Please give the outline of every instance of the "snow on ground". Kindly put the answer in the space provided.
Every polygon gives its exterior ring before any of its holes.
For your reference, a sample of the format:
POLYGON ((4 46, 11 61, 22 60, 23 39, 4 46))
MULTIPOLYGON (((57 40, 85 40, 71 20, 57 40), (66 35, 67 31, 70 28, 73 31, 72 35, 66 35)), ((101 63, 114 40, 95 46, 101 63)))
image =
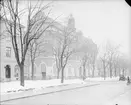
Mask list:
MULTIPOLYGON (((66 105, 64 104, 69 105, 73 104, 76 105, 117 105, 115 104, 106 104, 108 103, 112 103, 115 98, 118 99, 118 97, 122 95, 122 94, 128 92, 130 88, 131 89, 130 85, 127 86, 125 81, 122 81, 118 82, 110 82, 108 83, 104 82, 100 85, 99 85, 88 87, 77 89, 65 91, 58 93, 60 92, 52 93, 54 94, 43 95, 39 95, 35 97, 25 98, 18 100, 6 101, 8 102, 3 103, 3 105, 7 104, 14 105, 36 105, 38 104, 43 105, 47 104, 54 105, 58 105, 56 104, 63 105, 61 104, 66 105)), ((120 105, 131 105, 131 104, 119 104, 124 98, 119 98, 120 102, 117 104, 120 105)), ((127 96, 127 98, 125 97, 125 99, 131 100, 129 99, 131 98, 127 96)), ((125 100, 125 103, 130 102, 125 100)), ((89 83, 88 81, 87 84, 89 83)), ((122 102, 124 103, 124 101, 122 102)))
POLYGON ((48 87, 53 86, 64 85, 78 83, 85 83, 85 82, 79 79, 65 80, 64 83, 59 83, 62 81, 59 79, 54 79, 52 80, 27 80, 25 81, 25 85, 24 87, 20 86, 20 82, 19 81, 15 81, 0 83, 0 88, 1 86, 0 91, 1 95, 4 94, 16 92, 20 92, 26 90, 32 90, 36 89, 34 90, 39 90, 39 89, 48 87))
POLYGON ((115 77, 109 78, 111 77, 106 77, 105 79, 101 77, 98 77, 94 78, 86 78, 87 81, 118 81, 119 79, 119 77, 115 77))
MULTIPOLYGON (((25 81, 25 85, 24 87, 20 86, 20 82, 19 81, 15 81, 0 83, 0 88, 1 86, 0 90, 1 94, 13 93, 14 92, 19 92, 31 90, 35 90, 33 89, 37 90, 48 87, 55 86, 64 85, 80 83, 84 84, 86 83, 82 80, 78 79, 74 79, 64 80, 64 84, 63 82, 62 84, 60 79, 53 79, 51 80, 27 80, 25 81)), ((118 77, 114 78, 107 78, 104 80, 105 79, 98 77, 100 78, 88 78, 85 80, 90 81, 118 81, 119 79, 118 77)))
POLYGON ((111 102, 106 105, 131 105, 131 90, 129 91, 128 91, 124 94, 121 95, 115 99, 111 102))

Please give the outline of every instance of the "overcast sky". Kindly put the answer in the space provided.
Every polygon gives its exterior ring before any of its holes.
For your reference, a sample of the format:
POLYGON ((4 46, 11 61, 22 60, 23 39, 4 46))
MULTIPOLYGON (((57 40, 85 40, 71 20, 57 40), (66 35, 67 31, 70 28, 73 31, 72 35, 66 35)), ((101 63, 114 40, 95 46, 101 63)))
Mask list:
POLYGON ((76 24, 76 28, 81 30, 82 31, 84 36, 92 38, 94 42, 98 44, 98 45, 102 45, 107 39, 112 41, 113 43, 117 44, 121 44, 121 48, 122 52, 129 52, 129 37, 130 31, 129 29, 131 28, 129 22, 130 24, 131 14, 130 16, 131 11, 131 7, 128 6, 124 0, 89 0, 77 1, 73 0, 75 1, 61 1, 55 2, 54 9, 54 13, 56 10, 57 14, 63 14, 66 16, 67 16, 72 13, 75 19, 76 24))
POLYGON ((129 29, 131 28, 129 23, 131 23, 130 18, 131 20, 131 7, 128 6, 124 0, 76 0, 68 1, 60 0, 54 2, 54 5, 52 13, 53 13, 52 17, 56 17, 62 14, 62 16, 57 20, 65 20, 63 19, 71 14, 72 14, 75 19, 76 28, 82 31, 84 36, 92 38, 95 43, 99 46, 103 45, 106 41, 107 39, 112 41, 112 43, 121 45, 121 51, 125 53, 129 53, 129 43, 130 39, 129 34, 131 34, 129 29))

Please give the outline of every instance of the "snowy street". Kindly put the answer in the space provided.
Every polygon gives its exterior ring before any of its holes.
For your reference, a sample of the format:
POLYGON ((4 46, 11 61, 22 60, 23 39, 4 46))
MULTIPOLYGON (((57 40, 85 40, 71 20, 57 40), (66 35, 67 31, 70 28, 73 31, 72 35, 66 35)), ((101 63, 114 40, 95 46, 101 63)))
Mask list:
MULTIPOLYGON (((131 85, 129 85, 127 86, 125 81, 110 81, 100 82, 96 81, 96 83, 98 83, 101 85, 97 85, 80 88, 64 91, 60 92, 56 92, 49 94, 36 96, 34 97, 20 99, 4 102, 3 101, 2 105, 37 105, 43 105, 52 104, 50 105, 59 104, 72 104, 83 105, 81 104, 90 105, 116 105, 114 104, 123 105, 129 105, 131 104, 131 100, 129 100, 130 95, 131 91, 131 85)), ((90 81, 87 81, 87 85, 88 83, 90 81)), ((80 84, 78 85, 83 85, 81 84, 80 84)), ((94 82, 95 84, 95 81, 94 82)))

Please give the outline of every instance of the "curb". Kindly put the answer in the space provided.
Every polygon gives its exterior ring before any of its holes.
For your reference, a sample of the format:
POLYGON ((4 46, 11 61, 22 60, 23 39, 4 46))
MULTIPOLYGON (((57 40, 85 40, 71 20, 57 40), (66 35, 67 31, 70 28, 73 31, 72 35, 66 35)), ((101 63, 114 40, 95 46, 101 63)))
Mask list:
MULTIPOLYGON (((21 96, 14 96, 14 94, 11 94, 4 97, 6 98, 2 98, 2 95, 1 98, 0 102, 5 102, 13 100, 17 100, 20 99, 33 97, 41 95, 53 94, 53 93, 65 91, 77 89, 82 88, 94 86, 99 85, 101 84, 92 84, 90 85, 78 86, 70 88, 62 89, 57 89, 54 91, 43 92, 45 91, 43 90, 39 90, 41 91, 34 93, 36 92, 31 91, 20 93, 18 93, 16 94, 21 96), (30 95, 24 94, 26 93, 30 93, 30 95)), ((60 86, 56 86, 58 87, 54 87, 57 88, 62 87, 60 86)), ((49 88, 51 89, 50 86, 49 88)), ((65 86, 67 86, 66 84, 65 86)))

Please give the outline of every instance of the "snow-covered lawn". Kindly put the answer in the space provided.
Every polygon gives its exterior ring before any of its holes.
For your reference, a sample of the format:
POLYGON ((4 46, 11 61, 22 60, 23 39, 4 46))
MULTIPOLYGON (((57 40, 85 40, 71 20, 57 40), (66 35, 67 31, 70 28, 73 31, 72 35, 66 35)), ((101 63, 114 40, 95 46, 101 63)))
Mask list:
MULTIPOLYGON (((86 83, 82 80, 78 79, 74 79, 64 80, 64 84, 63 82, 62 84, 60 79, 53 79, 51 80, 27 80, 25 81, 25 85, 24 87, 20 86, 20 82, 19 81, 15 81, 0 83, 0 93, 3 94, 10 94, 15 92, 19 92, 31 90, 38 90, 44 88, 55 86, 60 86, 71 84, 82 83, 86 83)), ((98 77, 100 78, 87 78, 86 80, 91 82, 94 81, 118 81, 119 79, 118 77, 114 78, 107 78, 104 80, 105 79, 98 77)))
POLYGON ((4 94, 16 92, 20 92, 25 91, 32 90, 36 89, 34 90, 40 90, 38 89, 54 86, 65 85, 77 83, 85 83, 85 82, 79 79, 75 79, 65 80, 64 83, 60 83, 60 79, 55 79, 51 80, 33 80, 35 81, 31 80, 27 80, 25 81, 25 85, 24 87, 20 86, 20 82, 19 81, 15 81, 9 82, 0 83, 0 91, 1 95, 4 94))
POLYGON ((108 77, 104 79, 105 78, 100 77, 97 77, 93 78, 86 78, 87 81, 118 81, 119 79, 119 77, 111 77, 113 78, 108 77))

